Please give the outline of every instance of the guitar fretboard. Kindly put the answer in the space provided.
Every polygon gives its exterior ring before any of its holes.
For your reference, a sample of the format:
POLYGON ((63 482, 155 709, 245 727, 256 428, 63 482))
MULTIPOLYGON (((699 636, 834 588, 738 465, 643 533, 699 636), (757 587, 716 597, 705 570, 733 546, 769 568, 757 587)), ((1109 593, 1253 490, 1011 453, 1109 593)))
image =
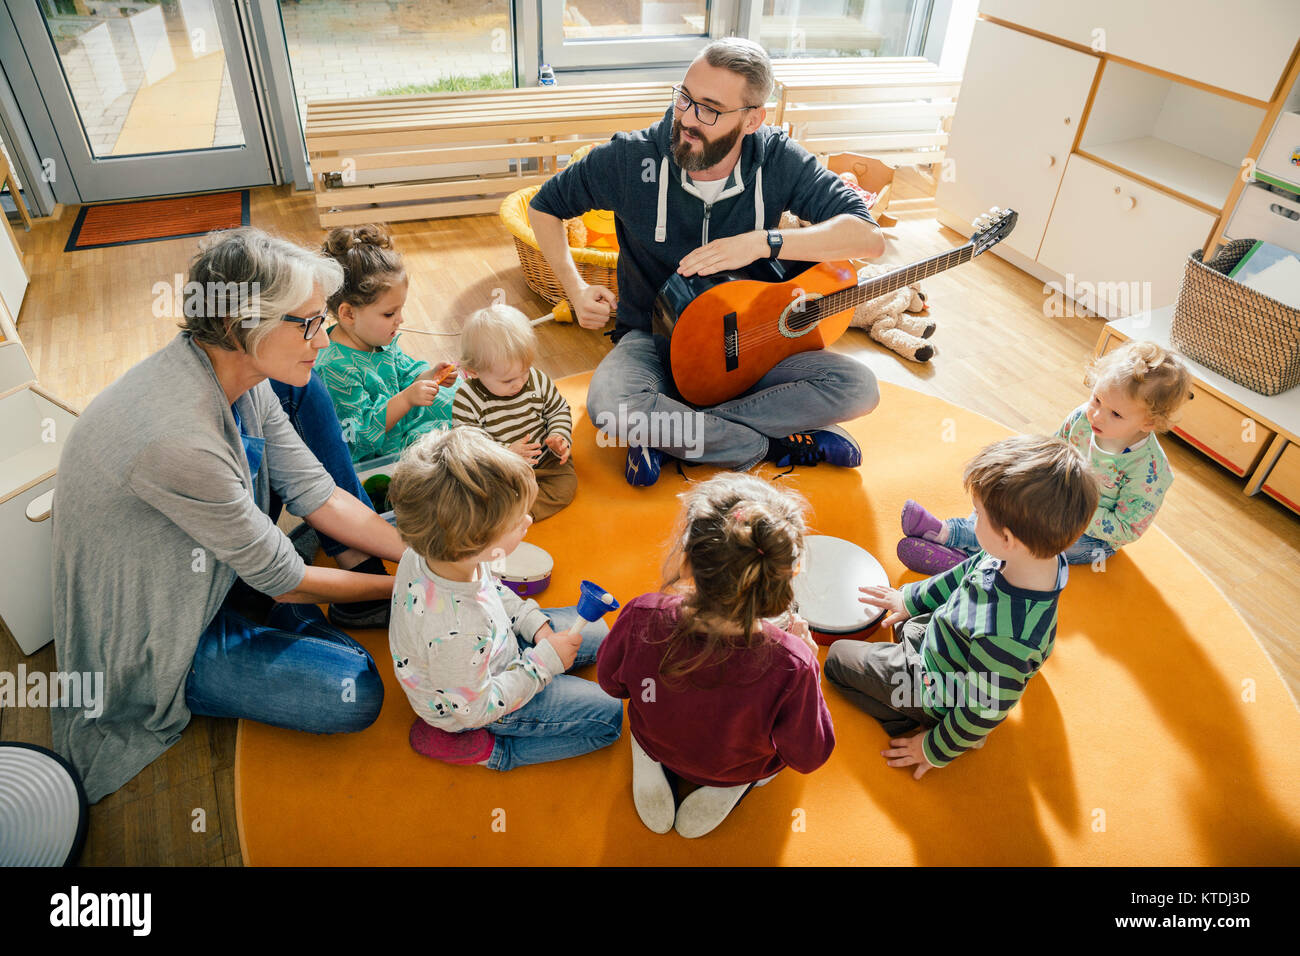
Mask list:
POLYGON ((791 331, 801 331, 828 316, 834 315, 877 297, 971 260, 974 255, 974 244, 969 242, 963 246, 928 258, 891 272, 874 277, 856 286, 839 291, 808 303, 801 313, 792 313, 787 321, 791 331))

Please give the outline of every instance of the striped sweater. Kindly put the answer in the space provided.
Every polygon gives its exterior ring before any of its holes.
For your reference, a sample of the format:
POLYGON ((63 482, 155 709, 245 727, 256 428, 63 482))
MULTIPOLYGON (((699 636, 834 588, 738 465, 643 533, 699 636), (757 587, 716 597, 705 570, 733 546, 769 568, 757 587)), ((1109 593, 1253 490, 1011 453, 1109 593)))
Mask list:
MULTIPOLYGON (((482 428, 495 440, 507 446, 531 434, 539 444, 554 433, 572 444, 572 416, 569 406, 550 378, 534 366, 525 385, 516 396, 502 397, 492 394, 477 377, 466 379, 458 390, 452 408, 453 426, 472 425, 482 428)), ((545 446, 537 465, 556 458, 545 446)))
POLYGON ((1001 573, 1002 562, 981 550, 948 572, 902 587, 903 602, 910 616, 931 612, 921 650, 924 671, 923 710, 938 723, 927 732, 922 745, 929 764, 940 768, 980 742, 1018 702, 1027 683, 1051 653, 1056 632, 1058 598, 1068 579, 1068 567, 1063 556, 1058 556, 1058 573, 1055 591, 1029 591, 1010 584, 1001 573))

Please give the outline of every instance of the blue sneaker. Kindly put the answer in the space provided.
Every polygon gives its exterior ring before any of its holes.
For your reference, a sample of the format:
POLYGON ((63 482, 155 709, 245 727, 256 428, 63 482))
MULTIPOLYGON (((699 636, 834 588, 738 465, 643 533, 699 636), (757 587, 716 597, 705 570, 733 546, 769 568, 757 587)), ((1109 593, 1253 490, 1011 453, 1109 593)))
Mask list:
POLYGON ((625 469, 625 478, 631 486, 650 486, 656 483, 660 474, 664 453, 657 449, 648 446, 628 445, 625 469))
POLYGON ((771 438, 768 459, 779 467, 814 466, 822 462, 845 468, 857 467, 862 463, 860 447, 846 431, 836 425, 824 428, 790 435, 783 438, 771 438))

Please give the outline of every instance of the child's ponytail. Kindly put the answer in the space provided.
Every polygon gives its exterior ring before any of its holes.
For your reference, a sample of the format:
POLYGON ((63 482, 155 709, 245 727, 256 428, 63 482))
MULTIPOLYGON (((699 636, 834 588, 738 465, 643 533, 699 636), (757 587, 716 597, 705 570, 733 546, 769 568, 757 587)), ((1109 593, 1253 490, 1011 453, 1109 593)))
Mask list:
MULTIPOLYGON (((735 651, 754 649, 766 642, 761 632, 754 629, 761 619, 783 614, 793 602, 793 580, 803 546, 805 502, 795 494, 748 475, 720 475, 700 485, 687 495, 676 555, 680 557, 681 569, 693 579, 682 603, 678 625, 668 643, 659 671, 666 680, 680 679, 705 666, 719 664, 735 651)), ((676 573, 665 585, 670 587, 677 582, 676 573)))

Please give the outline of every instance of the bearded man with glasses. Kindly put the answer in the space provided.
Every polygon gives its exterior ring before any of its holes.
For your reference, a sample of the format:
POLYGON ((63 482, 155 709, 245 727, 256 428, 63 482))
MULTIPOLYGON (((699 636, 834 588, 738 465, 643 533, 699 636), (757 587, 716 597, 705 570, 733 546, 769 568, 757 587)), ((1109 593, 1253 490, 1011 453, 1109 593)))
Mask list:
POLYGON ((666 455, 745 471, 765 459, 781 466, 831 464, 854 468, 862 462, 860 448, 836 423, 867 414, 878 404, 878 388, 872 371, 852 358, 825 350, 801 353, 780 362, 744 394, 719 405, 697 408, 682 401, 668 371, 667 341, 651 332, 657 290, 675 272, 687 277, 743 268, 766 258, 806 263, 881 256, 885 241, 862 199, 780 130, 766 125, 765 104, 773 88, 771 64, 763 48, 748 40, 726 37, 707 46, 689 67, 663 119, 644 131, 617 134, 544 184, 530 203, 530 219, 540 247, 584 328, 603 328, 617 306, 614 348, 597 367, 588 391, 588 416, 611 439, 628 445, 625 476, 632 485, 654 484, 666 455), (609 288, 584 282, 570 256, 563 221, 593 209, 613 211, 619 248, 617 299, 609 288), (677 444, 649 423, 699 414, 703 433, 697 442, 677 444), (815 225, 791 232, 774 229, 786 209, 815 225), (663 436, 663 447, 636 444, 633 423, 663 436))

